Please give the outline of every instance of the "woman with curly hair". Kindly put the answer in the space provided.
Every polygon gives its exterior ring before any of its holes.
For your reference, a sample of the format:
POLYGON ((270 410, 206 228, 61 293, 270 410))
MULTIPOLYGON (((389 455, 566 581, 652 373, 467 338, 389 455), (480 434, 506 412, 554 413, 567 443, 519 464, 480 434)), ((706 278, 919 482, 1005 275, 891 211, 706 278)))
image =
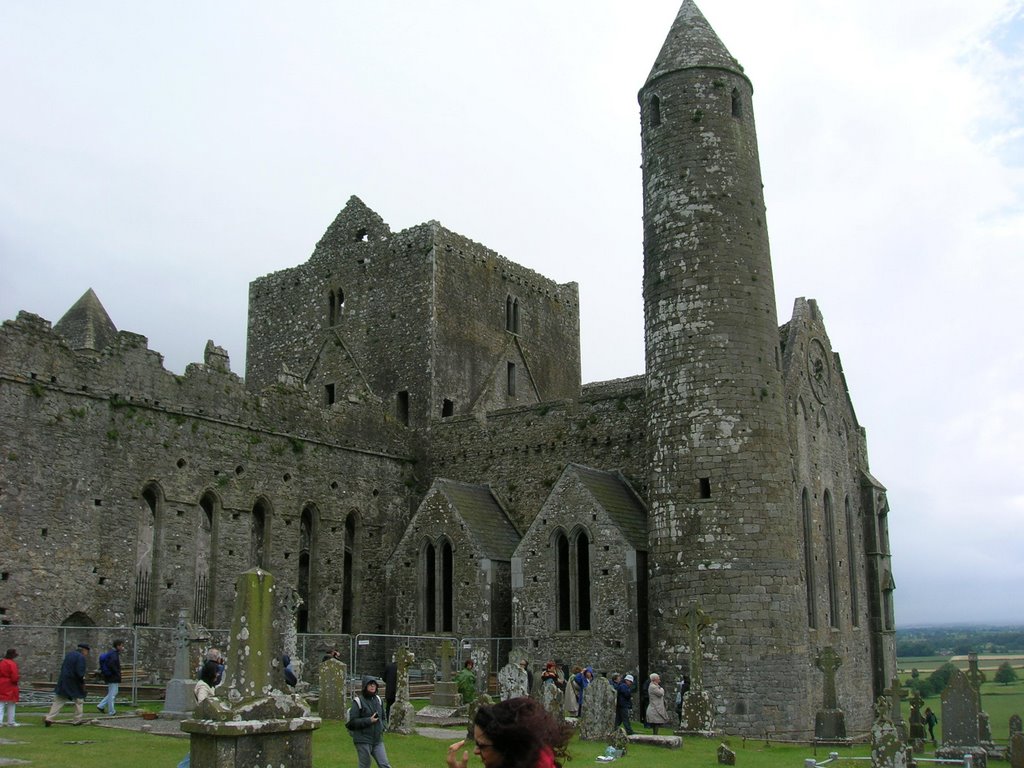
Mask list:
MULTIPOLYGON (((552 715, 537 701, 528 697, 517 697, 479 708, 474 721, 474 752, 479 755, 485 768, 560 768, 568 758, 567 747, 573 733, 573 728, 552 715)), ((469 757, 468 750, 458 751, 466 744, 464 740, 453 744, 448 748, 447 763, 449 768, 467 768, 469 757)))

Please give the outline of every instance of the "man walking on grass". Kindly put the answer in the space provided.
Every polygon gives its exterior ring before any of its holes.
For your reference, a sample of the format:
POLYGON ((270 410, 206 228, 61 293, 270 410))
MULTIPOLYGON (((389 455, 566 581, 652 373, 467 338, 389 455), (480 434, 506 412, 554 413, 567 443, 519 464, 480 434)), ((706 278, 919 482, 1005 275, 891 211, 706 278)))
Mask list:
POLYGON ((54 702, 44 720, 45 727, 50 727, 53 723, 53 719, 63 708, 67 704, 73 702, 75 707, 75 719, 71 722, 75 725, 81 725, 83 721, 83 710, 86 693, 85 686, 86 660, 91 648, 88 644, 80 643, 75 650, 69 651, 64 658, 55 691, 54 702))

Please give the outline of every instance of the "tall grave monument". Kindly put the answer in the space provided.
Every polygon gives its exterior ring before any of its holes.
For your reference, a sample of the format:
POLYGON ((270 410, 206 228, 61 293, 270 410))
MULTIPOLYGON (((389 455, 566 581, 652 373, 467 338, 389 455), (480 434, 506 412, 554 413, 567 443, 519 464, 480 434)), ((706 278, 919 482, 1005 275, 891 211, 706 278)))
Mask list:
POLYGON ((230 675, 226 694, 204 700, 195 708, 193 719, 183 721, 180 728, 191 735, 191 768, 249 768, 253 766, 286 765, 292 768, 312 768, 312 732, 322 724, 320 718, 311 716, 309 706, 301 697, 287 693, 282 667, 283 637, 279 627, 275 627, 278 593, 271 573, 258 568, 240 574, 236 586, 236 599, 229 640, 227 669, 230 675))

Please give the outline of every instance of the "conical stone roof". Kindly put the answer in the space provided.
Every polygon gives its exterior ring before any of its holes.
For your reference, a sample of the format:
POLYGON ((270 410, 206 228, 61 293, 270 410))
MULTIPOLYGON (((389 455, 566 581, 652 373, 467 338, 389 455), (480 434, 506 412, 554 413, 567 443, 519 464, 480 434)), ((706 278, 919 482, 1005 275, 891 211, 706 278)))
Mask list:
POLYGON ((720 68, 742 73, 742 68, 728 51, 693 0, 685 0, 682 5, 664 43, 647 80, 648 85, 658 78, 675 71, 694 68, 720 68))
POLYGON ((75 349, 87 349, 99 351, 105 348, 114 338, 118 331, 93 289, 89 288, 82 296, 63 316, 54 327, 54 331, 61 335, 75 349))

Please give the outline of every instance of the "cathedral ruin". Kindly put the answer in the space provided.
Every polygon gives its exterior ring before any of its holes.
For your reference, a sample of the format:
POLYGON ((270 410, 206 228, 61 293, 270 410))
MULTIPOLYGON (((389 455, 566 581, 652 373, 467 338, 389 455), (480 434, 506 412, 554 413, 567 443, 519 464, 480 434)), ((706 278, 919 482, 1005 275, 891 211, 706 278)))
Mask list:
POLYGON ((836 681, 838 701, 853 729, 868 727, 872 704, 895 672, 893 593, 885 488, 869 472, 866 439, 816 301, 798 298, 787 323, 777 321, 750 81, 691 0, 685 0, 640 94, 644 215, 645 372, 630 378, 582 384, 578 285, 559 284, 433 221, 397 232, 357 197, 350 198, 304 263, 255 279, 250 286, 245 379, 232 372, 227 352, 209 342, 202 362, 175 376, 141 335, 118 329, 91 289, 55 324, 24 310, 0 328, 0 543, 5 555, 0 587, 0 617, 5 625, 173 626, 181 614, 210 627, 229 623, 236 574, 259 564, 302 595, 298 632, 515 638, 534 658, 679 679, 697 652, 718 727, 729 732, 811 734, 822 691, 817 655, 830 647, 844 660, 836 681), (708 620, 696 647, 683 625, 697 607, 708 620))

